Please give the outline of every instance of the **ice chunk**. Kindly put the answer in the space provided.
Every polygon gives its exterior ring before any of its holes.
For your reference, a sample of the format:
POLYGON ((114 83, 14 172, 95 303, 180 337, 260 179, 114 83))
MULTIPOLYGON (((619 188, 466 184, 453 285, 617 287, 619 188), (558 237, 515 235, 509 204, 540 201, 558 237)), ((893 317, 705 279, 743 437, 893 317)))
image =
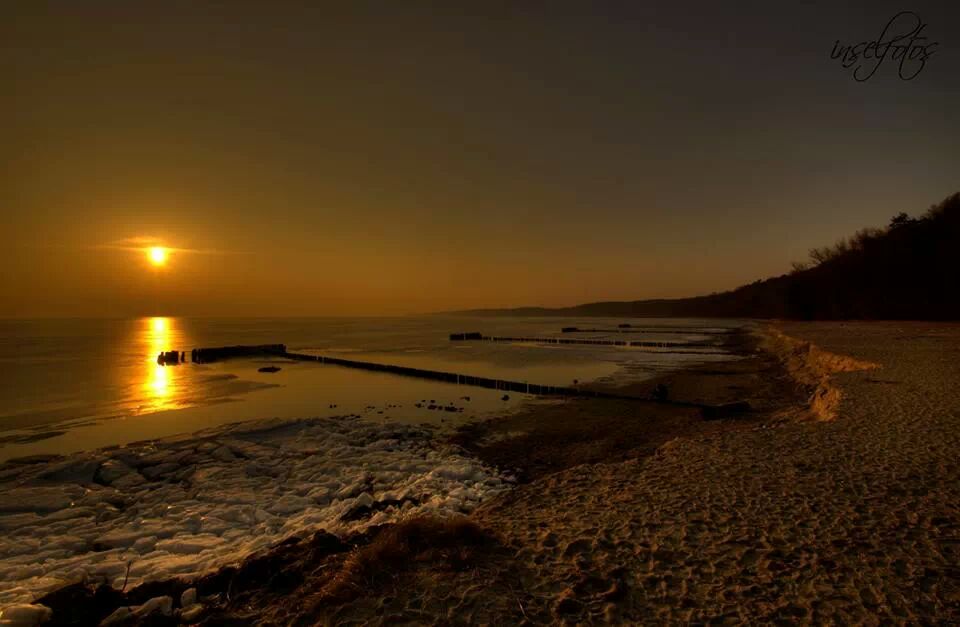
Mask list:
POLYGON ((23 604, 21 605, 16 605, 5 608, 0 614, 0 624, 18 627, 31 627, 42 623, 50 619, 53 613, 51 609, 42 605, 23 604))
POLYGON ((173 599, 169 596, 158 596, 150 599, 140 606, 133 610, 133 615, 138 618, 147 616, 155 612, 158 612, 166 616, 172 615, 173 599))
POLYGON ((158 540, 157 536, 139 537, 134 543, 132 548, 142 554, 153 550, 158 540))
POLYGON ((184 606, 184 608, 181 612, 180 617, 182 623, 191 624, 198 620, 205 608, 200 604, 194 604, 189 606, 184 606))
POLYGON ((0 499, 0 513, 31 512, 35 513, 52 512, 70 507, 73 501, 74 495, 64 486, 56 487, 25 487, 6 490, 0 499))
POLYGON ((198 553, 205 550, 214 548, 225 542, 221 537, 210 534, 200 534, 191 536, 180 536, 165 540, 158 541, 155 548, 160 551, 166 551, 170 553, 198 553))
POLYGON ((212 451, 211 455, 216 459, 223 462, 230 462, 235 461, 236 457, 233 452, 229 447, 225 446, 221 446, 213 451, 212 451))
POLYGON ((116 625, 124 624, 130 616, 131 612, 129 607, 122 606, 118 608, 99 623, 100 627, 112 627, 116 625))
POLYGON ((197 588, 187 588, 181 595, 180 603, 182 607, 186 608, 192 605, 197 602, 197 588))
POLYGON ((284 495, 269 505, 268 510, 275 514, 288 514, 304 510, 313 505, 313 500, 293 495, 284 495))
POLYGON ((42 520, 40 516, 33 512, 29 513, 20 513, 16 514, 0 515, 0 530, 19 530, 28 529, 34 524, 42 520))
POLYGON ((129 465, 118 459, 109 459, 101 464, 96 474, 97 479, 103 483, 109 485, 118 479, 131 473, 133 470, 129 465))
POLYGON ((180 467, 177 463, 171 462, 167 462, 144 468, 141 472, 143 476, 150 480, 154 480, 162 476, 173 472, 179 469, 180 467))
POLYGON ((40 474, 37 478, 44 481, 50 481, 83 484, 93 483, 96 470, 98 469, 99 464, 96 460, 80 458, 52 464, 40 474))
POLYGON ((115 488, 122 490, 130 490, 139 486, 145 483, 145 478, 135 471, 130 472, 113 480, 110 485, 115 488))
POLYGON ((95 540, 96 544, 112 548, 132 546, 142 536, 142 532, 138 530, 126 528, 120 528, 111 531, 100 536, 95 540))

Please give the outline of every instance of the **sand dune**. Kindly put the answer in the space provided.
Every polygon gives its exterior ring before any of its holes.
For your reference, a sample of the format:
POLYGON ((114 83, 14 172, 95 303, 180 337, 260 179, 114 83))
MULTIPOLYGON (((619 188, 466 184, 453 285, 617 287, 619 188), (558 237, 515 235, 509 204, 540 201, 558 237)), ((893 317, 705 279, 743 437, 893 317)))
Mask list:
POLYGON ((789 375, 810 392, 807 410, 811 417, 820 420, 832 420, 836 417, 842 394, 840 387, 833 382, 833 375, 837 373, 879 368, 880 364, 830 352, 808 341, 788 336, 774 326, 763 329, 761 347, 776 356, 783 365, 789 375))

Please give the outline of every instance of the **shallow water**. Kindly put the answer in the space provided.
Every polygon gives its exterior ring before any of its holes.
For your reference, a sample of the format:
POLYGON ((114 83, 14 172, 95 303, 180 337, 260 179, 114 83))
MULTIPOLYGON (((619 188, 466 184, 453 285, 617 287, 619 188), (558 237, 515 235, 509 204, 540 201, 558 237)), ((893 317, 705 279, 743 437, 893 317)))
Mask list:
POLYGON ((233 344, 284 343, 291 350, 548 385, 566 385, 616 377, 623 366, 651 376, 686 364, 726 358, 712 349, 696 349, 683 353, 600 346, 571 346, 448 341, 450 332, 479 331, 486 335, 557 336, 563 326, 609 329, 605 332, 577 334, 578 338, 644 339, 695 342, 720 340, 715 332, 743 324, 735 321, 632 319, 633 329, 617 330, 623 319, 423 317, 396 318, 240 319, 154 318, 103 320, 0 320, 0 363, 6 375, 0 380, 0 460, 32 454, 66 453, 187 432, 226 423, 268 417, 296 417, 359 414, 373 421, 427 422, 450 425, 514 408, 531 398, 515 393, 505 402, 498 391, 316 364, 279 362, 280 373, 258 373, 265 360, 235 360, 213 364, 157 365, 156 356, 160 351, 233 344), (458 408, 456 413, 426 409, 433 402, 458 408))

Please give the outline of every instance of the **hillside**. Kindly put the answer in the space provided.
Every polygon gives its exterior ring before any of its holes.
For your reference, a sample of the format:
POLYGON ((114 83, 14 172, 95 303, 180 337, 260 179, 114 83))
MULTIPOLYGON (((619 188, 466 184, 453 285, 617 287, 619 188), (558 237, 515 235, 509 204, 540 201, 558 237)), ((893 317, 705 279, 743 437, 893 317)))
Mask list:
POLYGON ((757 281, 729 291, 691 298, 589 303, 567 308, 542 308, 532 307, 461 312, 476 315, 659 317, 730 317, 820 319, 960 319, 960 193, 955 193, 932 207, 920 217, 913 218, 904 213, 895 216, 887 227, 880 229, 865 229, 831 246, 810 250, 810 262, 796 264, 792 273, 757 281))

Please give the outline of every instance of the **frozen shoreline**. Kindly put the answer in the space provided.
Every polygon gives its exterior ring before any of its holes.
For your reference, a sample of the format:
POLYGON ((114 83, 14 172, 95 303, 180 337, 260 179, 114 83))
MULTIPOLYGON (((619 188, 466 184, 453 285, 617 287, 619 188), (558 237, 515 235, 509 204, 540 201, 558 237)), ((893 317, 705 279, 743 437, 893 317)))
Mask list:
POLYGON ((420 514, 468 513, 484 500, 509 489, 511 480, 454 448, 434 440, 432 429, 400 424, 378 424, 350 416, 299 420, 264 420, 235 424, 159 441, 109 448, 38 463, 7 463, 0 465, 0 488, 5 496, 0 506, 0 608, 29 601, 75 580, 100 581, 128 589, 146 581, 175 577, 191 577, 231 563, 295 534, 318 527, 339 535, 420 514))

